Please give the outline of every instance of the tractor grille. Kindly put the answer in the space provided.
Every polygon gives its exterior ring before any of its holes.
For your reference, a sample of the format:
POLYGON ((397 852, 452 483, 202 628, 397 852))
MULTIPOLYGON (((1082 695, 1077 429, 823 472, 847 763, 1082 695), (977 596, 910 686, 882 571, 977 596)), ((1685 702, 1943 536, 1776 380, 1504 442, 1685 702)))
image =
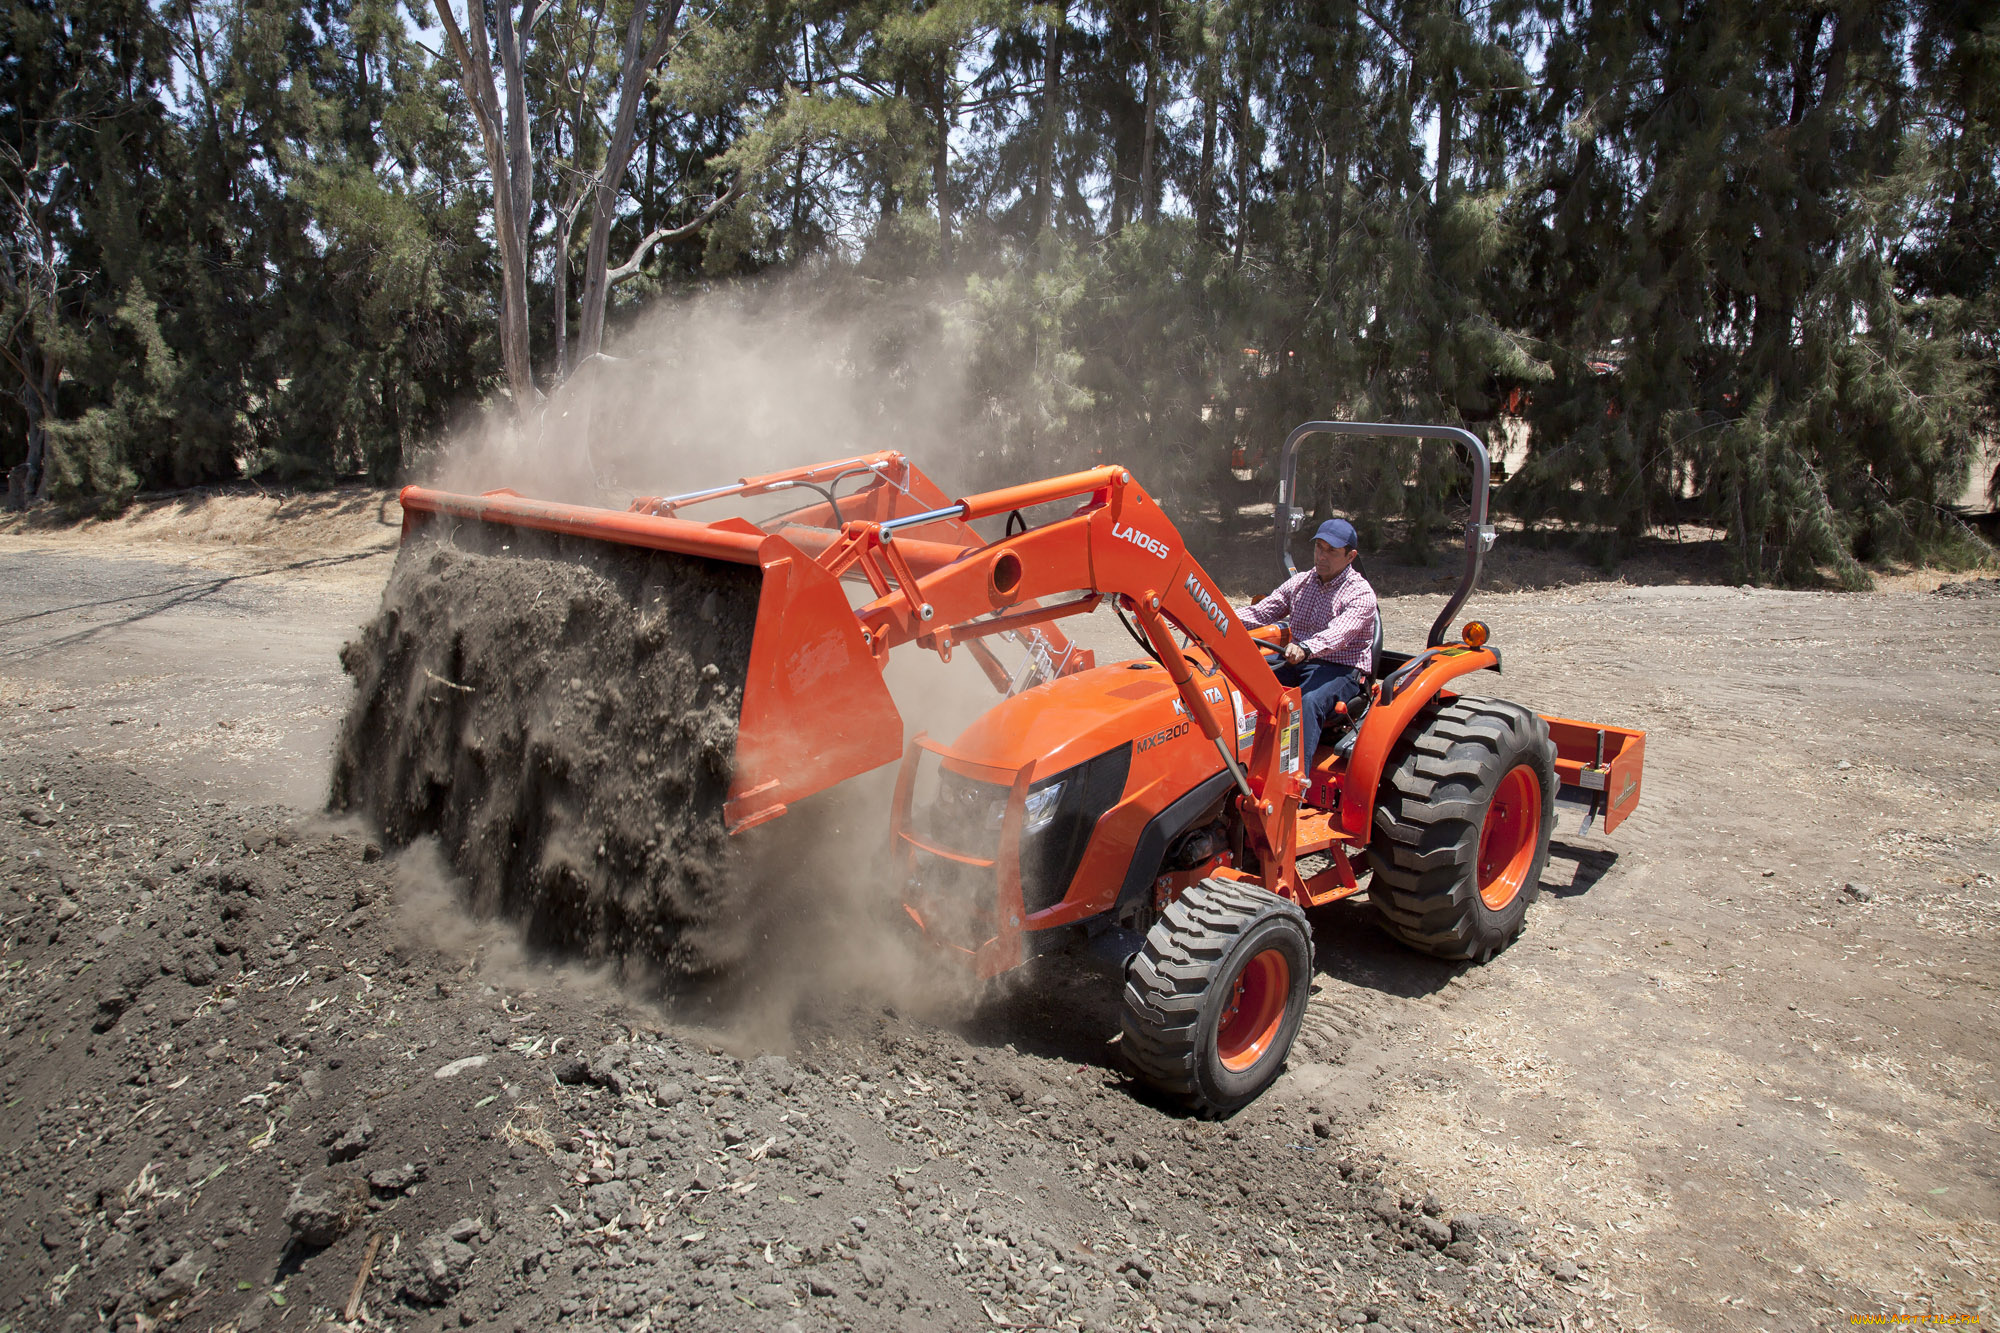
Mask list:
POLYGON ((913 850, 909 896, 938 941, 973 951, 997 933, 997 886, 992 868, 970 865, 917 848, 913 850))
MULTIPOLYGON (((929 802, 915 811, 910 825, 921 841, 913 842, 912 891, 932 905, 918 909, 954 942, 974 947, 995 933, 1001 829, 1011 788, 939 767, 931 784, 929 802), (943 926, 955 922, 963 931, 943 926)), ((1064 900, 1098 820, 1121 799, 1129 773, 1133 748, 1127 743, 1035 784, 1027 790, 1019 858, 1023 909, 1030 916, 1064 900)))

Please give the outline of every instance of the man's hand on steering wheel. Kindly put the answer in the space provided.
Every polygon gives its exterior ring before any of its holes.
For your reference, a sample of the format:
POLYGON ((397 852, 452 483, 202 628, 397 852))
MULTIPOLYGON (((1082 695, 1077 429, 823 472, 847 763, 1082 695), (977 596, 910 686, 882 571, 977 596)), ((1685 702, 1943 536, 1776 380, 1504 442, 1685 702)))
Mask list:
POLYGON ((1286 645, 1284 649, 1284 656, 1286 663, 1295 665, 1305 660, 1309 654, 1302 643, 1295 641, 1286 645))

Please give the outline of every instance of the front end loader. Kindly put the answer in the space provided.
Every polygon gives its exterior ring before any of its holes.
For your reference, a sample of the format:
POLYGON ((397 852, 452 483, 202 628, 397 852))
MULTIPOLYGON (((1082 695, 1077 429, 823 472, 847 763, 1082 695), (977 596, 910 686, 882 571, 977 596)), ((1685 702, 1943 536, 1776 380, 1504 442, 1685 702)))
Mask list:
POLYGON ((1298 447, 1314 435, 1413 435, 1450 439, 1466 449, 1475 470, 1465 577, 1419 651, 1378 650, 1367 695, 1302 756, 1298 691, 1280 685, 1270 664, 1287 631, 1247 629, 1157 503, 1128 470, 1113 465, 952 500, 898 454, 868 455, 677 496, 636 499, 626 512, 544 503, 503 492, 471 497, 412 487, 403 492, 406 543, 429 535, 508 550, 510 532, 736 566, 757 583, 754 629, 727 677, 742 682, 722 823, 729 835, 766 823, 809 794, 899 758, 890 844, 907 918, 940 951, 983 979, 1055 953, 1103 962, 1123 981, 1121 1047, 1136 1076, 1201 1114, 1227 1114, 1255 1098, 1280 1072, 1302 1019, 1314 958, 1305 912, 1365 891, 1391 935, 1440 958, 1484 962, 1517 935, 1538 887, 1559 802, 1579 804, 1609 832, 1638 804, 1643 732, 1538 715, 1515 704, 1458 693, 1464 677, 1501 668, 1501 652, 1478 621, 1447 637, 1489 547, 1487 453, 1475 435, 1448 428, 1315 421, 1296 429, 1283 447, 1277 521, 1281 548, 1299 521, 1293 504, 1298 447), (949 743, 905 732, 881 673, 891 651, 909 642, 945 657, 969 651, 1004 697, 949 743), (1061 620, 1110 604, 1127 623, 1146 656, 1102 667, 1061 633, 1061 620), (685 509, 802 490, 809 503, 773 517, 694 523, 685 509), (986 539, 971 524, 1005 519, 1001 537, 986 539), (993 645, 1014 643, 1022 661, 1010 670, 993 645))

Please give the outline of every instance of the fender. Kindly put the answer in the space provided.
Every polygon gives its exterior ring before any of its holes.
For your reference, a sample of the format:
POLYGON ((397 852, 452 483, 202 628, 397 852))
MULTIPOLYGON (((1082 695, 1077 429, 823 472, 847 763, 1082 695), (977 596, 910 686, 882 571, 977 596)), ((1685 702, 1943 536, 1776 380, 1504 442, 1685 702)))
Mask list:
POLYGON ((1370 836, 1375 793, 1389 754, 1416 716, 1437 696, 1445 683, 1469 672, 1499 667, 1499 653, 1491 647, 1474 648, 1460 644, 1433 648, 1399 668, 1377 686, 1377 699, 1362 719, 1343 782, 1340 815, 1342 829, 1365 846, 1370 836))

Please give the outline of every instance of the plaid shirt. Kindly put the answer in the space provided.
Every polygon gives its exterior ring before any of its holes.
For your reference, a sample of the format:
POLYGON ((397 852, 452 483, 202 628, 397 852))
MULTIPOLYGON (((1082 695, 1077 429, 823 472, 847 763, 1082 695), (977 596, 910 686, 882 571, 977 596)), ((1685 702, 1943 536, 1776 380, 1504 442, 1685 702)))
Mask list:
POLYGON ((1378 609, 1376 594, 1360 572, 1351 565, 1327 583, 1321 583, 1311 568, 1287 580, 1265 599, 1238 613, 1245 626, 1256 627, 1289 620, 1294 640, 1303 644, 1310 657, 1360 669, 1365 673, 1372 670, 1372 648, 1378 609))

